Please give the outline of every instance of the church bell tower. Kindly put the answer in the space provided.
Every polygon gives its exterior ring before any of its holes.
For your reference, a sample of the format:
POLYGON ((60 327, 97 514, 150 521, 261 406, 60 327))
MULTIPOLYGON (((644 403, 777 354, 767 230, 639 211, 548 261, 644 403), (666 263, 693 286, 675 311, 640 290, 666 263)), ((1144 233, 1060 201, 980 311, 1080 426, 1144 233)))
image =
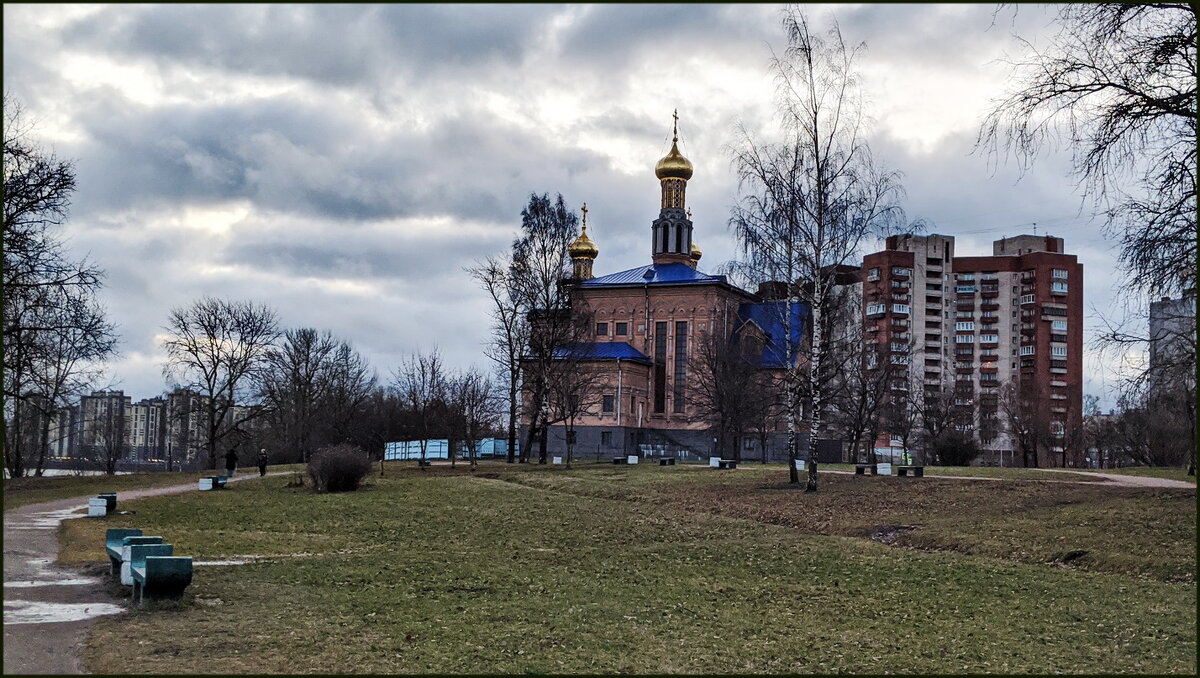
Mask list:
POLYGON ((674 118, 672 146, 669 153, 656 164, 655 173, 660 181, 662 193, 660 215, 652 224, 652 254, 654 264, 683 263, 694 267, 692 256, 692 233, 693 225, 686 207, 686 185, 693 173, 693 165, 678 150, 678 115, 675 111, 674 118))

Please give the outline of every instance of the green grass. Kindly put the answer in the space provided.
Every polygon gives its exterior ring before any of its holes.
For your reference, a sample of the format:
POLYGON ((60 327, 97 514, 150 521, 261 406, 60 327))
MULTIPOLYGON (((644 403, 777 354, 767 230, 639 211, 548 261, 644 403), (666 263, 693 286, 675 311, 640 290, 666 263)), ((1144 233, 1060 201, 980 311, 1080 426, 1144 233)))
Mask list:
MULTIPOLYGON (((849 533, 864 526, 900 523, 919 513, 946 538, 984 532, 1003 541, 1002 527, 1092 539, 1072 524, 1113 518, 1125 536, 1169 526, 1161 541, 1186 540, 1189 553, 1152 541, 1138 547, 1194 568, 1195 511, 1193 491, 1151 492, 1112 487, 1114 505, 1070 502, 1054 507, 1042 489, 1099 493, 1102 486, 826 476, 816 496, 786 488, 783 468, 723 473, 704 469, 643 467, 518 468, 487 464, 474 474, 437 467, 426 471, 391 469, 359 493, 321 496, 285 486, 285 477, 230 486, 227 491, 138 500, 136 515, 64 522, 64 560, 100 561, 105 527, 138 526, 175 543, 177 553, 207 559, 253 554, 275 557, 241 566, 199 566, 184 604, 98 620, 85 649, 86 668, 95 673, 491 673, 988 672, 1195 673, 1195 583, 1152 578, 1134 568, 1090 571, 992 555, 889 547, 849 533), (1117 514, 1123 501, 1139 507, 1117 514), (972 503, 966 490, 986 493, 972 503)), ((1115 538, 1093 547, 1116 549, 1122 542, 1115 538)))

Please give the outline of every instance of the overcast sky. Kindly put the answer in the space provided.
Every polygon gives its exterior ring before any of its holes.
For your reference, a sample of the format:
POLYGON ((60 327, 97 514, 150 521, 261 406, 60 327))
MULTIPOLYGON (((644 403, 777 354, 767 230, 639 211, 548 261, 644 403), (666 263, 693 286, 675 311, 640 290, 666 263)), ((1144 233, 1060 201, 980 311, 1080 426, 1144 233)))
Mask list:
MULTIPOLYGON (((649 263, 651 225, 660 197, 653 164, 669 149, 672 109, 679 109, 683 153, 696 165, 688 193, 704 270, 712 271, 735 253, 726 223, 737 189, 726 149, 739 122, 766 141, 775 135, 769 58, 784 45, 780 6, 718 5, 269 5, 4 5, 4 88, 22 104, 38 142, 76 163, 78 186, 65 232, 73 254, 90 256, 107 271, 104 299, 123 339, 109 378, 136 400, 163 392, 161 338, 168 311, 206 295, 266 302, 277 309, 285 326, 329 329, 366 355, 385 382, 405 355, 438 347, 452 366, 488 365, 480 350, 488 330, 488 303, 461 269, 509 246, 530 193, 562 193, 569 206, 589 205, 589 232, 599 248, 597 276, 649 263)), ((805 9, 818 28, 837 20, 847 41, 867 43, 860 67, 875 123, 869 140, 878 159, 904 174, 906 213, 930 222, 929 232, 955 236, 958 255, 990 255, 992 239, 1036 231, 1063 237, 1085 267, 1085 343, 1099 322, 1092 312, 1119 309, 1114 249, 1074 186, 1066 154, 1047 154, 1027 173, 972 151, 979 124, 1010 72, 1001 59, 1023 54, 1014 34, 1043 45, 1054 32, 1051 10, 1029 4, 994 15, 994 5, 813 5, 805 9)), ((1112 401, 1103 384, 1108 368, 1090 354, 1085 359, 1085 391, 1112 401)))

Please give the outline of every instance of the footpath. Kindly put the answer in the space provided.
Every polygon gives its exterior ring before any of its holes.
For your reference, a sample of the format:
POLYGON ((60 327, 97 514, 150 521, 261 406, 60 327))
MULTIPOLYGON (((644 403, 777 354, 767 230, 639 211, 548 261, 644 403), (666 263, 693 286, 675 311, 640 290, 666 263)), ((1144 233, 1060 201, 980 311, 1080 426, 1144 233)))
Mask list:
MULTIPOLYGON (((86 513, 88 497, 77 497, 24 506, 5 512, 3 530, 4 550, 3 674, 84 674, 81 657, 88 627, 97 617, 125 612, 125 601, 108 594, 101 578, 83 576, 55 565, 59 552, 58 527, 63 520, 80 517, 86 513)), ((119 502, 144 498, 198 491, 195 481, 186 484, 119 492, 119 502)), ((232 477, 231 483, 260 478, 255 473, 232 477)), ((287 472, 275 472, 267 476, 283 475, 287 472)))

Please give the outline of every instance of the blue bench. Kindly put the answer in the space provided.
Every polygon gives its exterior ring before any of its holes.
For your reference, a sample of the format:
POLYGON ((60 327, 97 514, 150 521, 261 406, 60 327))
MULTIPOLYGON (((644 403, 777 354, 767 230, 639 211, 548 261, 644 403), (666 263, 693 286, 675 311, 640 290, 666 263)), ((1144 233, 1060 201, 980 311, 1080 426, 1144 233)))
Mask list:
POLYGON ((139 595, 139 584, 134 573, 140 570, 144 570, 146 557, 151 556, 159 557, 166 556, 173 556, 173 544, 139 544, 131 546, 129 550, 130 558, 128 563, 129 571, 129 580, 127 585, 133 586, 133 600, 137 602, 139 595))
POLYGON ((142 536, 143 531, 139 529, 114 528, 106 530, 105 544, 107 554, 110 560, 112 574, 117 575, 120 569, 122 554, 122 540, 127 537, 131 537, 142 536))
POLYGON ((139 606, 147 599, 155 600, 166 599, 178 600, 192 580, 193 562, 191 557, 183 557, 144 555, 142 560, 131 569, 134 582, 134 599, 139 606))

